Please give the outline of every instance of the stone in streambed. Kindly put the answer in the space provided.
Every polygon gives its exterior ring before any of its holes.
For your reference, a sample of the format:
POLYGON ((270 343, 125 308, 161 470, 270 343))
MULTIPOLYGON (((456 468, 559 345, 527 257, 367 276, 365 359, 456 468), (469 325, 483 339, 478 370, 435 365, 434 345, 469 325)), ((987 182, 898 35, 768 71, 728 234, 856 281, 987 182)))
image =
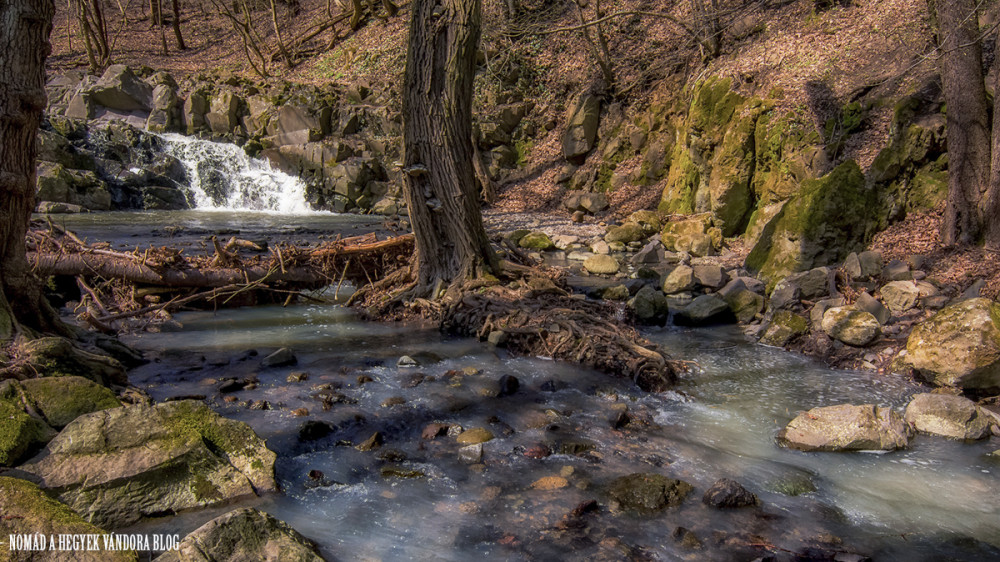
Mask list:
POLYGON ((542 251, 550 250, 555 248, 555 245, 551 238, 546 234, 541 232, 529 232, 520 238, 518 242, 519 246, 526 249, 542 251))
POLYGON ((640 324, 658 325, 663 326, 668 318, 669 310, 669 306, 666 297, 652 286, 646 285, 641 288, 629 303, 635 313, 636 319, 640 324))
POLYGON ((736 319, 726 301, 716 294, 706 294, 698 297, 681 310, 675 314, 674 323, 680 326, 703 326, 727 323, 734 323, 736 319))
POLYGON ((907 447, 911 431, 908 425, 901 416, 889 408, 868 404, 859 406, 845 404, 813 409, 798 415, 777 435, 779 444, 791 448, 806 451, 841 451, 882 450, 889 451, 907 447))
POLYGON ((235 510, 210 521, 184 537, 176 550, 168 551, 156 558, 154 562, 241 562, 247 560, 254 560, 270 562, 320 562, 324 560, 318 553, 317 546, 285 523, 264 512, 251 508, 244 508, 235 510))
POLYGON ((745 489, 742 485, 735 481, 730 479, 722 478, 715 482, 705 493, 702 499, 703 503, 718 508, 735 508, 758 505, 760 502, 757 496, 745 489))
POLYGON ((598 274, 607 275, 617 273, 620 268, 619 262, 613 256, 602 254, 596 254, 587 258, 583 264, 584 269, 593 274, 598 274))
POLYGON ((689 290, 695 287, 694 270, 686 265, 679 265, 667 275, 661 287, 663 292, 668 295, 674 294, 689 290))
POLYGON ((932 393, 922 393, 914 396, 906 407, 904 418, 918 432, 958 439, 977 440, 991 435, 991 426, 994 422, 991 416, 970 400, 961 396, 932 393))
POLYGON ((480 427, 478 428, 472 428, 465 431, 458 435, 456 439, 458 443, 465 445, 470 445, 488 442, 494 438, 494 436, 489 430, 480 427))
POLYGON ((263 367, 277 367, 288 366, 297 364, 297 359, 294 353, 289 348, 281 348, 264 358, 261 363, 263 367))
POLYGON ((803 317, 788 310, 779 310, 774 315, 771 321, 760 340, 761 344, 777 347, 783 347, 787 345, 796 338, 809 332, 809 325, 807 320, 803 317))
POLYGON ((608 494, 621 510, 641 515, 649 516, 669 507, 680 505, 693 488, 690 484, 655 473, 636 473, 618 478, 612 482, 608 490, 608 494))
POLYGON ((991 389, 1000 388, 1000 305, 986 298, 974 298, 946 307, 927 320, 913 328, 906 345, 908 363, 916 370, 919 376, 936 385, 970 389, 991 389))
POLYGON ((822 328, 830 337, 852 346, 866 346, 873 342, 881 333, 880 324, 876 317, 870 313, 849 307, 835 307, 829 309, 824 313, 822 321, 822 328))

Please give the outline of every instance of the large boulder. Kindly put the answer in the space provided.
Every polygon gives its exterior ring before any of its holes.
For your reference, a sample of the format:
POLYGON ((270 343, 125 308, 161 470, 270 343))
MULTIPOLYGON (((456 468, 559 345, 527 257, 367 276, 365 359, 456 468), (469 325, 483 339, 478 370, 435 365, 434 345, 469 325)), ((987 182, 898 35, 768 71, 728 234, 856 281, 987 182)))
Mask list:
POLYGON ((77 376, 66 376, 64 377, 48 377, 24 380, 20 384, 26 396, 36 410, 50 426, 60 430, 79 416, 97 411, 121 406, 120 402, 111 390, 88 379, 77 376))
POLYGON ((241 562, 247 560, 274 562, 323 562, 318 554, 316 545, 285 523, 264 512, 251 508, 241 508, 211 520, 184 537, 176 550, 168 551, 156 558, 155 562, 241 562))
POLYGON ((660 325, 664 325, 668 317, 669 311, 669 306, 666 297, 659 291, 650 285, 646 285, 641 288, 630 302, 630 304, 634 311, 637 321, 642 324, 660 325))
POLYGON ((852 346, 866 346, 873 342, 881 333, 880 325, 878 319, 871 313, 849 307, 834 307, 826 310, 822 319, 822 329, 832 338, 852 346))
POLYGON ((571 110, 563 137, 562 144, 563 155, 567 160, 578 161, 593 149, 595 144, 599 122, 600 102, 599 98, 591 94, 583 94, 577 100, 571 110))
POLYGON ((726 323, 735 323, 736 319, 727 302, 721 297, 716 294, 706 294, 697 297, 690 303, 675 314, 674 323, 681 326, 703 326, 726 323))
POLYGON ((914 396, 906 408, 903 418, 919 432, 958 439, 980 439, 991 435, 992 416, 970 400, 961 396, 932 393, 922 393, 914 396))
POLYGON ((36 416, 29 415, 24 409, 25 401, 21 388, 13 381, 5 381, 0 386, 0 466, 13 466, 34 451, 40 448, 54 436, 55 432, 36 416))
POLYGON ((907 360, 920 376, 932 384, 967 389, 1000 389, 1000 305, 986 298, 975 298, 948 306, 924 322, 914 327, 907 341, 907 360))
POLYGON ((200 401, 175 401, 152 406, 131 406, 86 414, 73 421, 49 443, 43 453, 21 468, 51 494, 91 522, 102 526, 125 527, 147 516, 216 504, 233 499, 276 490, 274 463, 276 456, 245 423, 222 418, 200 401))
POLYGON ((815 408, 798 415, 777 435, 779 444, 791 448, 806 451, 829 451, 894 450, 907 447, 911 431, 908 425, 899 414, 889 408, 868 404, 859 406, 845 404, 834 406, 815 408))
POLYGON ((86 91, 93 102, 110 109, 128 112, 136 111, 147 112, 151 109, 152 95, 152 87, 136 76, 128 66, 122 65, 113 65, 108 68, 97 82, 86 91))
POLYGON ((22 479, 0 476, 0 511, 4 516, 0 518, 0 536, 5 537, 0 543, 0 561, 24 561, 71 560, 75 562, 113 562, 138 560, 134 551, 101 550, 91 551, 80 549, 71 552, 54 553, 59 549, 57 542, 52 551, 48 550, 51 545, 50 537, 58 541, 58 535, 107 535, 105 531, 86 521, 68 507, 49 497, 33 483, 22 479), (45 537, 44 550, 32 551, 20 549, 13 553, 8 537, 23 536, 45 537))
POLYGON ((746 259, 745 266, 768 281, 770 285, 794 272, 804 271, 817 266, 839 263, 850 253, 864 244, 874 230, 875 191, 868 187, 860 167, 853 161, 847 161, 822 178, 804 181, 801 187, 766 225, 760 237, 746 259))

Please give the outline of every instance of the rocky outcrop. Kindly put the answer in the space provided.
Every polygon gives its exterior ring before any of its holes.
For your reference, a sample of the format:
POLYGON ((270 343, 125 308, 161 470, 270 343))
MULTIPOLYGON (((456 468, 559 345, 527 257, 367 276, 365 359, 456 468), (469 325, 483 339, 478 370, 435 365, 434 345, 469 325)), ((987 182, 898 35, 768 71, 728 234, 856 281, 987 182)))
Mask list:
POLYGON ((975 440, 987 437, 991 434, 991 426, 996 423, 993 417, 970 400, 961 396, 931 393, 916 394, 907 406, 904 415, 906 422, 912 425, 917 432, 957 439, 975 440))
POLYGON ((777 435, 779 444, 791 448, 806 451, 845 451, 878 450, 890 451, 907 447, 911 430, 902 417, 891 409, 870 404, 857 406, 845 404, 813 409, 798 415, 777 435))
POLYGON ((233 511, 209 521, 183 538, 175 551, 169 551, 156 558, 155 562, 240 562, 250 560, 273 562, 322 562, 315 543, 304 537, 285 523, 264 512, 249 507, 233 511))
POLYGON ((201 402, 178 401, 151 406, 132 406, 86 414, 67 425, 39 456, 20 468, 50 493, 89 521, 99 525, 125 526, 147 516, 214 504, 231 499, 275 490, 274 469, 275 456, 246 424, 222 418, 201 402))
POLYGON ((930 318, 914 327, 907 341, 906 347, 907 353, 906 360, 925 380, 939 386, 957 387, 963 389, 1000 389, 1000 305, 986 298, 975 298, 946 307, 930 318))
POLYGON ((577 99, 570 111, 562 142, 562 152, 565 159, 577 162, 594 148, 596 139, 600 114, 600 99, 592 94, 582 94, 577 99))

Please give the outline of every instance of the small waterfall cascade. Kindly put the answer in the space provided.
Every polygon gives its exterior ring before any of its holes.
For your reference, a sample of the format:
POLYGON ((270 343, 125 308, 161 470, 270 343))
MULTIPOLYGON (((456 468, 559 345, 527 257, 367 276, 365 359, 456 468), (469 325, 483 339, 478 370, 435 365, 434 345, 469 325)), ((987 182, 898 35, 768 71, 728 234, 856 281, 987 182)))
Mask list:
POLYGON ((298 178, 273 169, 266 160, 251 158, 235 144, 206 141, 175 134, 161 134, 164 152, 176 158, 184 165, 190 179, 190 188, 198 210, 262 211, 295 214, 313 213, 305 199, 305 183, 298 178))

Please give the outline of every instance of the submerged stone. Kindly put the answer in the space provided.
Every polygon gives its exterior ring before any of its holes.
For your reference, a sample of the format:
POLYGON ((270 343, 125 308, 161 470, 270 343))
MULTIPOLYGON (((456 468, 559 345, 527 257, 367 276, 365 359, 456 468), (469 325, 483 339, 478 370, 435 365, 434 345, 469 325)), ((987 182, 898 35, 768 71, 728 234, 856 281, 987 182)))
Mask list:
POLYGON ((702 499, 703 503, 718 508, 735 508, 758 505, 760 502, 757 496, 745 489, 742 485, 735 481, 727 478, 723 478, 716 481, 705 493, 702 499))
POLYGON ((612 482, 608 490, 608 494, 618 505, 622 510, 640 515, 652 515, 669 507, 680 505, 693 488, 690 484, 655 473, 636 473, 618 478, 612 482))

